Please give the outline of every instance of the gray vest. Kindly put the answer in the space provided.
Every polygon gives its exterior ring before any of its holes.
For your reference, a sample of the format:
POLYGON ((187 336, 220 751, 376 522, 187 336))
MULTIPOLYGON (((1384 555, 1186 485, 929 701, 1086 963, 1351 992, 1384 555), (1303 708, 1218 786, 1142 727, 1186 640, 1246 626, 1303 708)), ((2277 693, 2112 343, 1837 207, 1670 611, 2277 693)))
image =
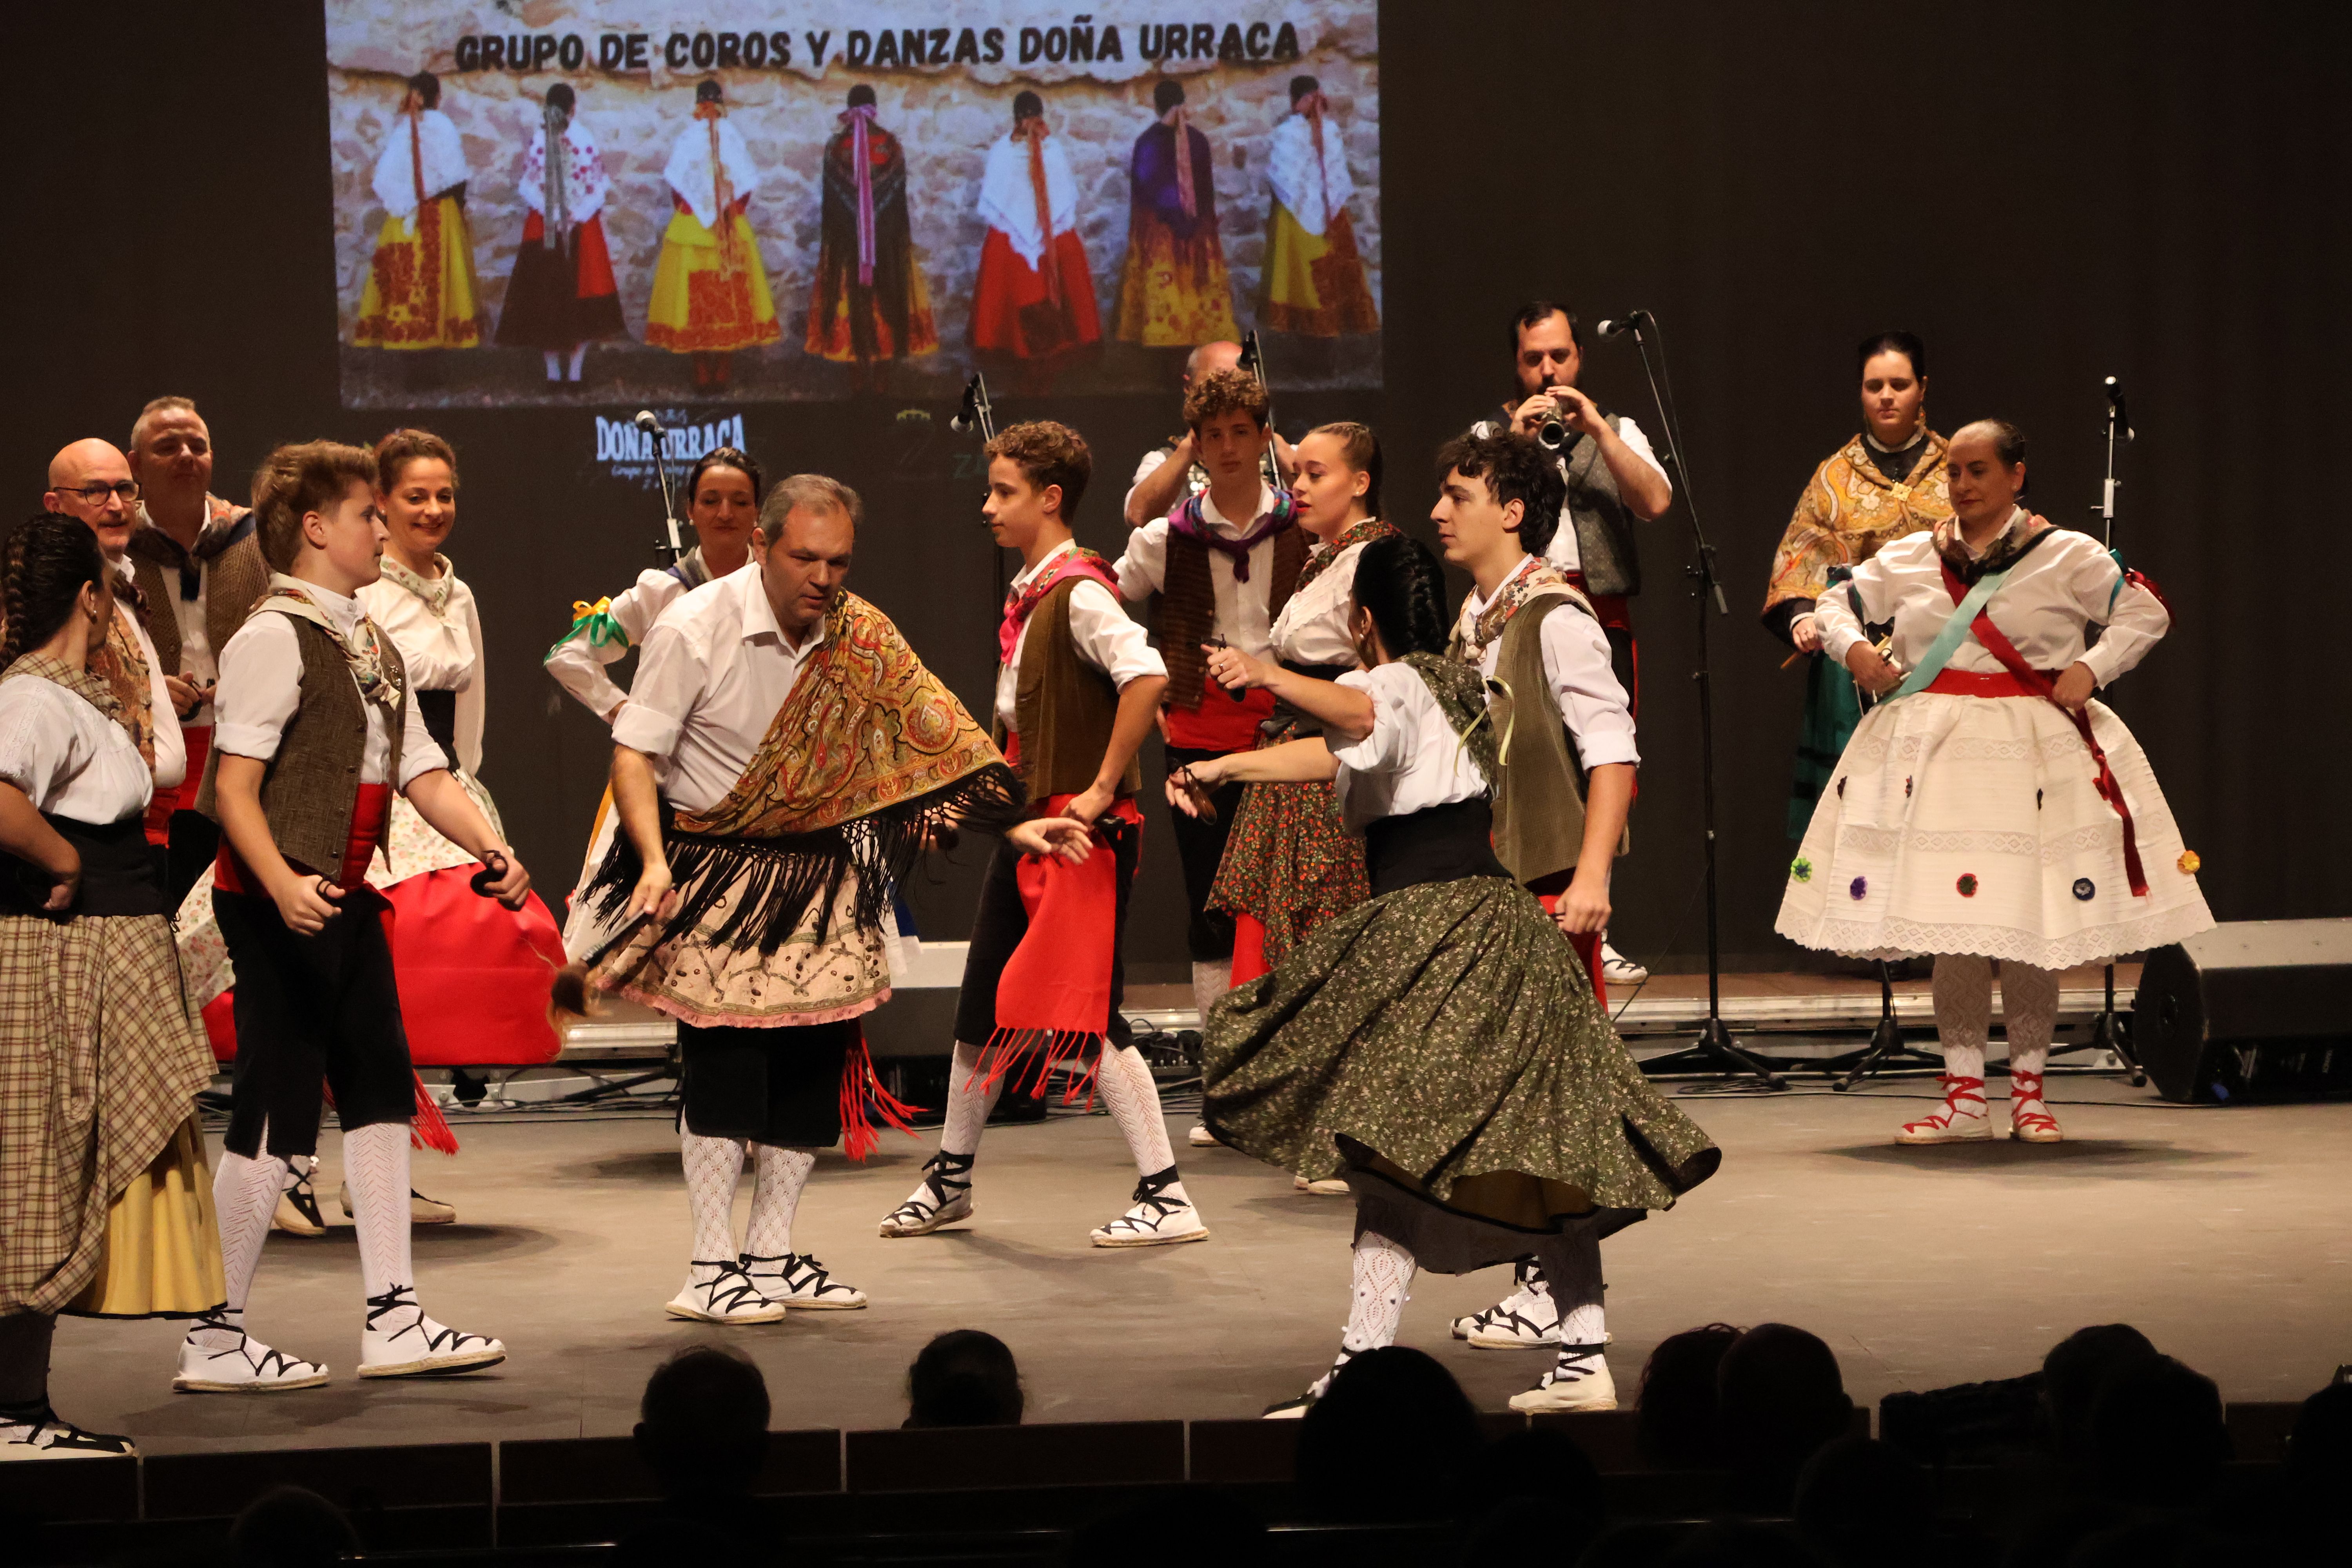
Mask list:
MULTIPOLYGON (((1635 517, 1620 497, 1615 479, 1601 456, 1597 442, 1580 437, 1557 462, 1567 485, 1561 526, 1573 529, 1585 590, 1591 595, 1633 596, 1642 591, 1635 517)), ((1486 420, 1473 426, 1471 435, 1481 437, 1508 429, 1502 420, 1486 420)), ((1622 416, 1605 415, 1609 426, 1622 435, 1624 421, 1622 416)))

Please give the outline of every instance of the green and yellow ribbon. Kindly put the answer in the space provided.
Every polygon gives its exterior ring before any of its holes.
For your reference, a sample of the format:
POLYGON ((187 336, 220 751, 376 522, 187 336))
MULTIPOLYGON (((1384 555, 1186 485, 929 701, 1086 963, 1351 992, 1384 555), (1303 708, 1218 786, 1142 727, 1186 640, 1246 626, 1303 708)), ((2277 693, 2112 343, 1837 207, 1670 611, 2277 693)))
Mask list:
POLYGON ((592 647, 618 646, 625 649, 631 641, 626 631, 610 613, 611 601, 608 595, 593 604, 575 600, 573 606, 574 620, 569 630, 549 650, 545 658, 551 658, 565 645, 585 635, 592 647))

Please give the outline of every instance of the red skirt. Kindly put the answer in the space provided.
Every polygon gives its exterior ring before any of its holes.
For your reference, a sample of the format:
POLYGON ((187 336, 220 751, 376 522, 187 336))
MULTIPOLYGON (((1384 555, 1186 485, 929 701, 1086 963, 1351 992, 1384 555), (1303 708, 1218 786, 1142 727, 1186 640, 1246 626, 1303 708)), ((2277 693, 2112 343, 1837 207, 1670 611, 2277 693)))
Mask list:
POLYGON ((1082 241, 1074 231, 1056 235, 1041 258, 1045 266, 1058 269, 1061 295, 1058 306, 1048 295, 1045 272, 1024 262, 1003 230, 991 229, 986 236, 978 269, 971 315, 971 342, 975 348, 1006 353, 1024 359, 1043 359, 1100 342, 1101 333, 1093 283, 1082 241))

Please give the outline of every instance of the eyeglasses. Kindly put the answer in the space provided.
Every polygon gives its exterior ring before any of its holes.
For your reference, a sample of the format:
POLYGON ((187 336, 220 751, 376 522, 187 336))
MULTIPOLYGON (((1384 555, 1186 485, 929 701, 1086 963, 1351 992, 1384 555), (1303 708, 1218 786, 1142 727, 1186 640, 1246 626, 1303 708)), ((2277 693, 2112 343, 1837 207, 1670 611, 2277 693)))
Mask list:
POLYGON ((87 504, 94 507, 105 505, 110 497, 119 498, 127 504, 137 500, 141 494, 141 486, 136 480, 126 479, 110 483, 100 483, 76 488, 64 488, 58 490, 58 494, 78 496, 87 504))

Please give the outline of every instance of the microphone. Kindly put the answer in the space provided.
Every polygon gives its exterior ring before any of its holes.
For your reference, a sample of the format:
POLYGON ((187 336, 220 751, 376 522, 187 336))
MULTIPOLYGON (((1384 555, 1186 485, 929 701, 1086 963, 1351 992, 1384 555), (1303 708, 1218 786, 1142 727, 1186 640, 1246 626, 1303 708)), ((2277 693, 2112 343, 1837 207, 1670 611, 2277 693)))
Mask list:
POLYGON ((1633 310, 1620 316, 1599 321, 1596 329, 1597 335, 1601 338, 1612 338, 1650 324, 1652 321, 1651 313, 1644 310, 1633 310))
POLYGON ((635 416, 633 422, 636 428, 657 437, 665 434, 665 426, 651 409, 641 409, 635 416))
POLYGON ((2112 423, 2120 427, 2126 441, 2132 440, 2137 433, 2131 429, 2125 390, 2117 376, 2110 375, 2104 380, 2104 389, 2112 411, 2112 423))

